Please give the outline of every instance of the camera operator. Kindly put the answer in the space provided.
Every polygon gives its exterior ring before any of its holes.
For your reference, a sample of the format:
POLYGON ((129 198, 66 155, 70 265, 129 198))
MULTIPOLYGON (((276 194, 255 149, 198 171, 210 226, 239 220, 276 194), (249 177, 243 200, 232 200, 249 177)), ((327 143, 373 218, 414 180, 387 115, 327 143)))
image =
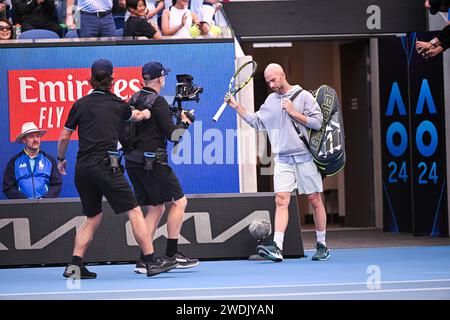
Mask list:
MULTIPOLYGON (((177 177, 168 164, 167 141, 178 142, 185 131, 194 120, 193 116, 184 111, 180 113, 181 120, 179 124, 174 124, 169 104, 159 94, 165 83, 165 76, 171 71, 158 62, 151 62, 144 65, 142 69, 142 76, 144 80, 144 88, 132 96, 130 104, 139 110, 150 109, 152 114, 151 118, 135 124, 127 141, 121 142, 124 147, 126 161, 125 166, 131 182, 134 187, 138 203, 146 208, 146 220, 152 239, 165 209, 164 202, 171 202, 167 220, 167 243, 165 259, 178 263, 177 268, 190 268, 198 265, 199 261, 185 256, 178 251, 178 240, 182 224, 187 201, 177 177)), ((139 260, 136 264, 135 273, 145 273, 145 265, 139 260)))

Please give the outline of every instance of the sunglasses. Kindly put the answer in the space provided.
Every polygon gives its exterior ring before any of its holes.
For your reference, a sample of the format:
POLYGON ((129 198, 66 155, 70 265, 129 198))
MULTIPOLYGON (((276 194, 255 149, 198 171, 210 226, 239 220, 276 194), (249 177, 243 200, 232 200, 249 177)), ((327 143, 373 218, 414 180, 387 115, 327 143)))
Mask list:
POLYGON ((12 30, 11 27, 7 26, 0 26, 0 31, 11 31, 12 30))

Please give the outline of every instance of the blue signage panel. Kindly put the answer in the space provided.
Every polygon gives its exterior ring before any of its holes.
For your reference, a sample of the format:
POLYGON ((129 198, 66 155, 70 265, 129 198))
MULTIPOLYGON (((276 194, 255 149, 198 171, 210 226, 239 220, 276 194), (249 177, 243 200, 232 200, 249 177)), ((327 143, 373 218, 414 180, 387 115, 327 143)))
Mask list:
MULTIPOLYGON (((170 101, 175 94, 176 74, 191 74, 194 78, 194 84, 203 87, 199 102, 191 101, 182 101, 182 107, 186 109, 195 109, 196 121, 188 130, 175 152, 170 157, 171 164, 179 178, 186 194, 219 193, 239 193, 239 176, 237 160, 236 114, 231 110, 226 110, 219 121, 215 123, 210 120, 223 101, 223 97, 228 88, 228 82, 234 71, 234 43, 225 43, 154 44, 144 45, 119 45, 113 44, 105 46, 1 48, 0 81, 0 141, 1 145, 0 166, 2 173, 10 158, 24 147, 13 142, 24 121, 33 121, 41 128, 48 130, 41 145, 41 149, 56 157, 57 147, 57 135, 62 129, 73 101, 80 95, 88 92, 87 80, 92 62, 101 58, 111 60, 119 77, 115 79, 114 91, 125 99, 141 87, 140 67, 150 61, 159 61, 173 71, 166 77, 166 85, 161 93, 170 101)), ((68 173, 63 179, 62 197, 78 197, 73 181, 75 161, 78 148, 78 140, 72 140, 67 151, 68 173)), ((5 199, 4 194, 0 192, 0 199, 5 199)), ((172 152, 172 142, 168 147, 172 152)))

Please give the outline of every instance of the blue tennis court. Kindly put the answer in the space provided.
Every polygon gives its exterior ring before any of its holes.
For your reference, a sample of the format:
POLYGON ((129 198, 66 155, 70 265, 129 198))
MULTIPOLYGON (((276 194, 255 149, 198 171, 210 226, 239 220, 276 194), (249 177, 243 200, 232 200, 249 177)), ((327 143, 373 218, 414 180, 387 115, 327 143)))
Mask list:
POLYGON ((129 264, 117 265, 100 265, 92 266, 88 269, 98 273, 98 278, 94 280, 70 281, 62 277, 63 267, 0 269, 0 299, 90 300, 103 299, 195 300, 278 300, 297 300, 310 299, 319 300, 338 299, 342 300, 389 299, 450 299, 450 246, 422 246, 418 247, 338 249, 331 250, 332 257, 328 261, 318 262, 311 261, 312 251, 305 251, 309 257, 300 259, 287 259, 283 262, 234 260, 201 262, 198 267, 186 270, 174 270, 151 278, 133 273, 134 265, 129 264))

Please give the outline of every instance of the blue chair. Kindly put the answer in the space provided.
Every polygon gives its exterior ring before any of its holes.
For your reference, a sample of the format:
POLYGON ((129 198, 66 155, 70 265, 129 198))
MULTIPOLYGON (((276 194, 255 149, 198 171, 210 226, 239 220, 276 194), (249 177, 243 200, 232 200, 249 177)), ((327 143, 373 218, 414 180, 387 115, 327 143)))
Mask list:
POLYGON ((116 37, 123 37, 123 29, 116 29, 116 37))
POLYGON ((60 38, 58 34, 52 31, 43 29, 34 29, 32 30, 24 31, 19 35, 18 39, 58 39, 60 38))
POLYGON ((78 34, 76 30, 70 30, 66 33, 65 38, 78 38, 78 34))

